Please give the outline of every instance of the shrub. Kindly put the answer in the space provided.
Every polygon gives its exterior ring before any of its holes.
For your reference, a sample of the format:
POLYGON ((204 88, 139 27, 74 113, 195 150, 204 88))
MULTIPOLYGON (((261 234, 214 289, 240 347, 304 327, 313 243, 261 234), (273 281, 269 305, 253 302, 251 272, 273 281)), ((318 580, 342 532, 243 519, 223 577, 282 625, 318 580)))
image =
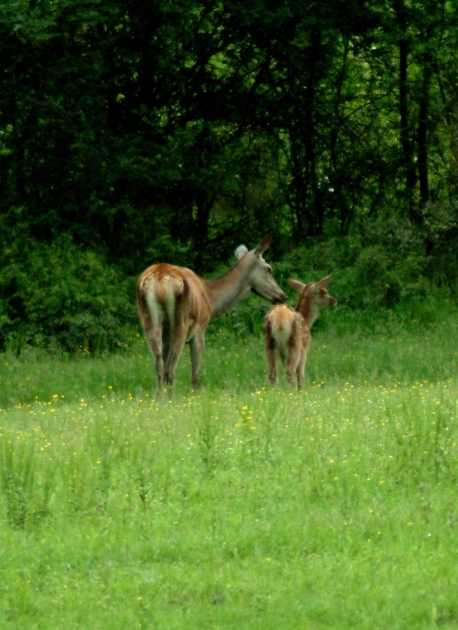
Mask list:
POLYGON ((35 243, 23 251, 7 252, 7 263, 0 272, 0 335, 3 347, 12 346, 19 352, 24 343, 69 352, 84 351, 88 352, 109 351, 121 346, 125 343, 127 327, 135 320, 134 280, 126 279, 116 267, 107 265, 97 253, 84 250, 69 242, 47 245, 35 243))

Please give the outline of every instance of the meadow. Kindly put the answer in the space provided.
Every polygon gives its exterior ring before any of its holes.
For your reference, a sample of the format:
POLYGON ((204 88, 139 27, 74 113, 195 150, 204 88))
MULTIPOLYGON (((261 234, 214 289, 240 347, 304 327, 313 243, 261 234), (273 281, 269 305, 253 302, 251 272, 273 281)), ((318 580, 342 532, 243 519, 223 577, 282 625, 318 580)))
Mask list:
POLYGON ((287 388, 283 374, 278 389, 268 388, 260 331, 244 338, 222 328, 210 328, 203 363, 203 390, 197 395, 191 390, 188 349, 180 359, 174 400, 154 400, 152 362, 140 335, 124 352, 104 357, 47 355, 38 350, 0 355, 0 627, 7 629, 70 629, 183 628, 239 629, 458 628, 458 504, 456 498, 458 476, 457 379, 458 319, 452 308, 437 313, 433 308, 421 322, 410 316, 381 315, 358 320, 336 308, 324 314, 316 328, 306 372, 306 390, 297 394, 287 388))

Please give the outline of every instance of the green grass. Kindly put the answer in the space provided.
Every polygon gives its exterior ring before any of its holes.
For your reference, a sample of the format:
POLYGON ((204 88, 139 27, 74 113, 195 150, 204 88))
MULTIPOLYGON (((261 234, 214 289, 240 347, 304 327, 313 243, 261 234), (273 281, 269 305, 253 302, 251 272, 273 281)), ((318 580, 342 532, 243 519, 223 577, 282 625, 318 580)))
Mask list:
POLYGON ((331 322, 340 313, 335 309, 317 326, 307 369, 307 390, 300 394, 289 391, 283 381, 276 391, 267 387, 261 337, 239 340, 222 331, 211 331, 204 358, 204 388, 198 396, 191 391, 188 351, 180 358, 175 399, 158 403, 152 397, 154 381, 150 358, 140 338, 126 354, 97 358, 59 358, 32 351, 18 359, 11 354, 0 355, 0 627, 17 629, 94 628, 106 629, 146 628, 305 629, 458 627, 458 507, 455 495, 458 478, 457 378, 458 320, 453 314, 425 327, 380 320, 375 327, 347 331, 331 322))

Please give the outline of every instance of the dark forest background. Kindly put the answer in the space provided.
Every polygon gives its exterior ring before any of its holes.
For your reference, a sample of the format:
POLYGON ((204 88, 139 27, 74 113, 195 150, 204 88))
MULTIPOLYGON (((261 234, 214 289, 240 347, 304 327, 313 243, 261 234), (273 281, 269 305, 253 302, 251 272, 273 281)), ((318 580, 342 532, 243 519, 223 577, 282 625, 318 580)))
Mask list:
POLYGON ((201 274, 215 274, 232 262, 232 251, 242 241, 251 248, 268 232, 273 238, 268 257, 281 284, 292 274, 306 281, 333 272, 333 290, 343 308, 354 310, 394 309, 397 305, 456 293, 458 230, 458 0, 289 0, 217 1, 171 0, 9 0, 0 4, 0 348, 21 347, 26 343, 70 350, 113 349, 124 342, 127 327, 135 324, 134 280, 146 266, 164 260, 193 268, 201 274))

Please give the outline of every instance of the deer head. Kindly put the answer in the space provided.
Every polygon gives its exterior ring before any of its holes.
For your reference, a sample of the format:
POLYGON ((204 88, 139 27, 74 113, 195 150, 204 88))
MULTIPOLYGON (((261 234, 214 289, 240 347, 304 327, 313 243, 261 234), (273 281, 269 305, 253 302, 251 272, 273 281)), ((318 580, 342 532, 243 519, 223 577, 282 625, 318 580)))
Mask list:
POLYGON ((273 303, 281 303, 286 301, 287 297, 274 279, 272 273, 272 267, 263 259, 263 255, 270 243, 270 237, 266 236, 256 248, 250 251, 243 245, 239 246, 236 250, 236 256, 247 271, 247 282, 251 291, 257 295, 273 303))
POLYGON ((326 288, 331 279, 331 275, 330 275, 317 282, 312 282, 305 284, 297 280, 289 279, 288 282, 293 289, 301 293, 301 300, 309 295, 314 304, 319 308, 322 308, 328 306, 333 306, 337 304, 337 300, 329 294, 326 288))

